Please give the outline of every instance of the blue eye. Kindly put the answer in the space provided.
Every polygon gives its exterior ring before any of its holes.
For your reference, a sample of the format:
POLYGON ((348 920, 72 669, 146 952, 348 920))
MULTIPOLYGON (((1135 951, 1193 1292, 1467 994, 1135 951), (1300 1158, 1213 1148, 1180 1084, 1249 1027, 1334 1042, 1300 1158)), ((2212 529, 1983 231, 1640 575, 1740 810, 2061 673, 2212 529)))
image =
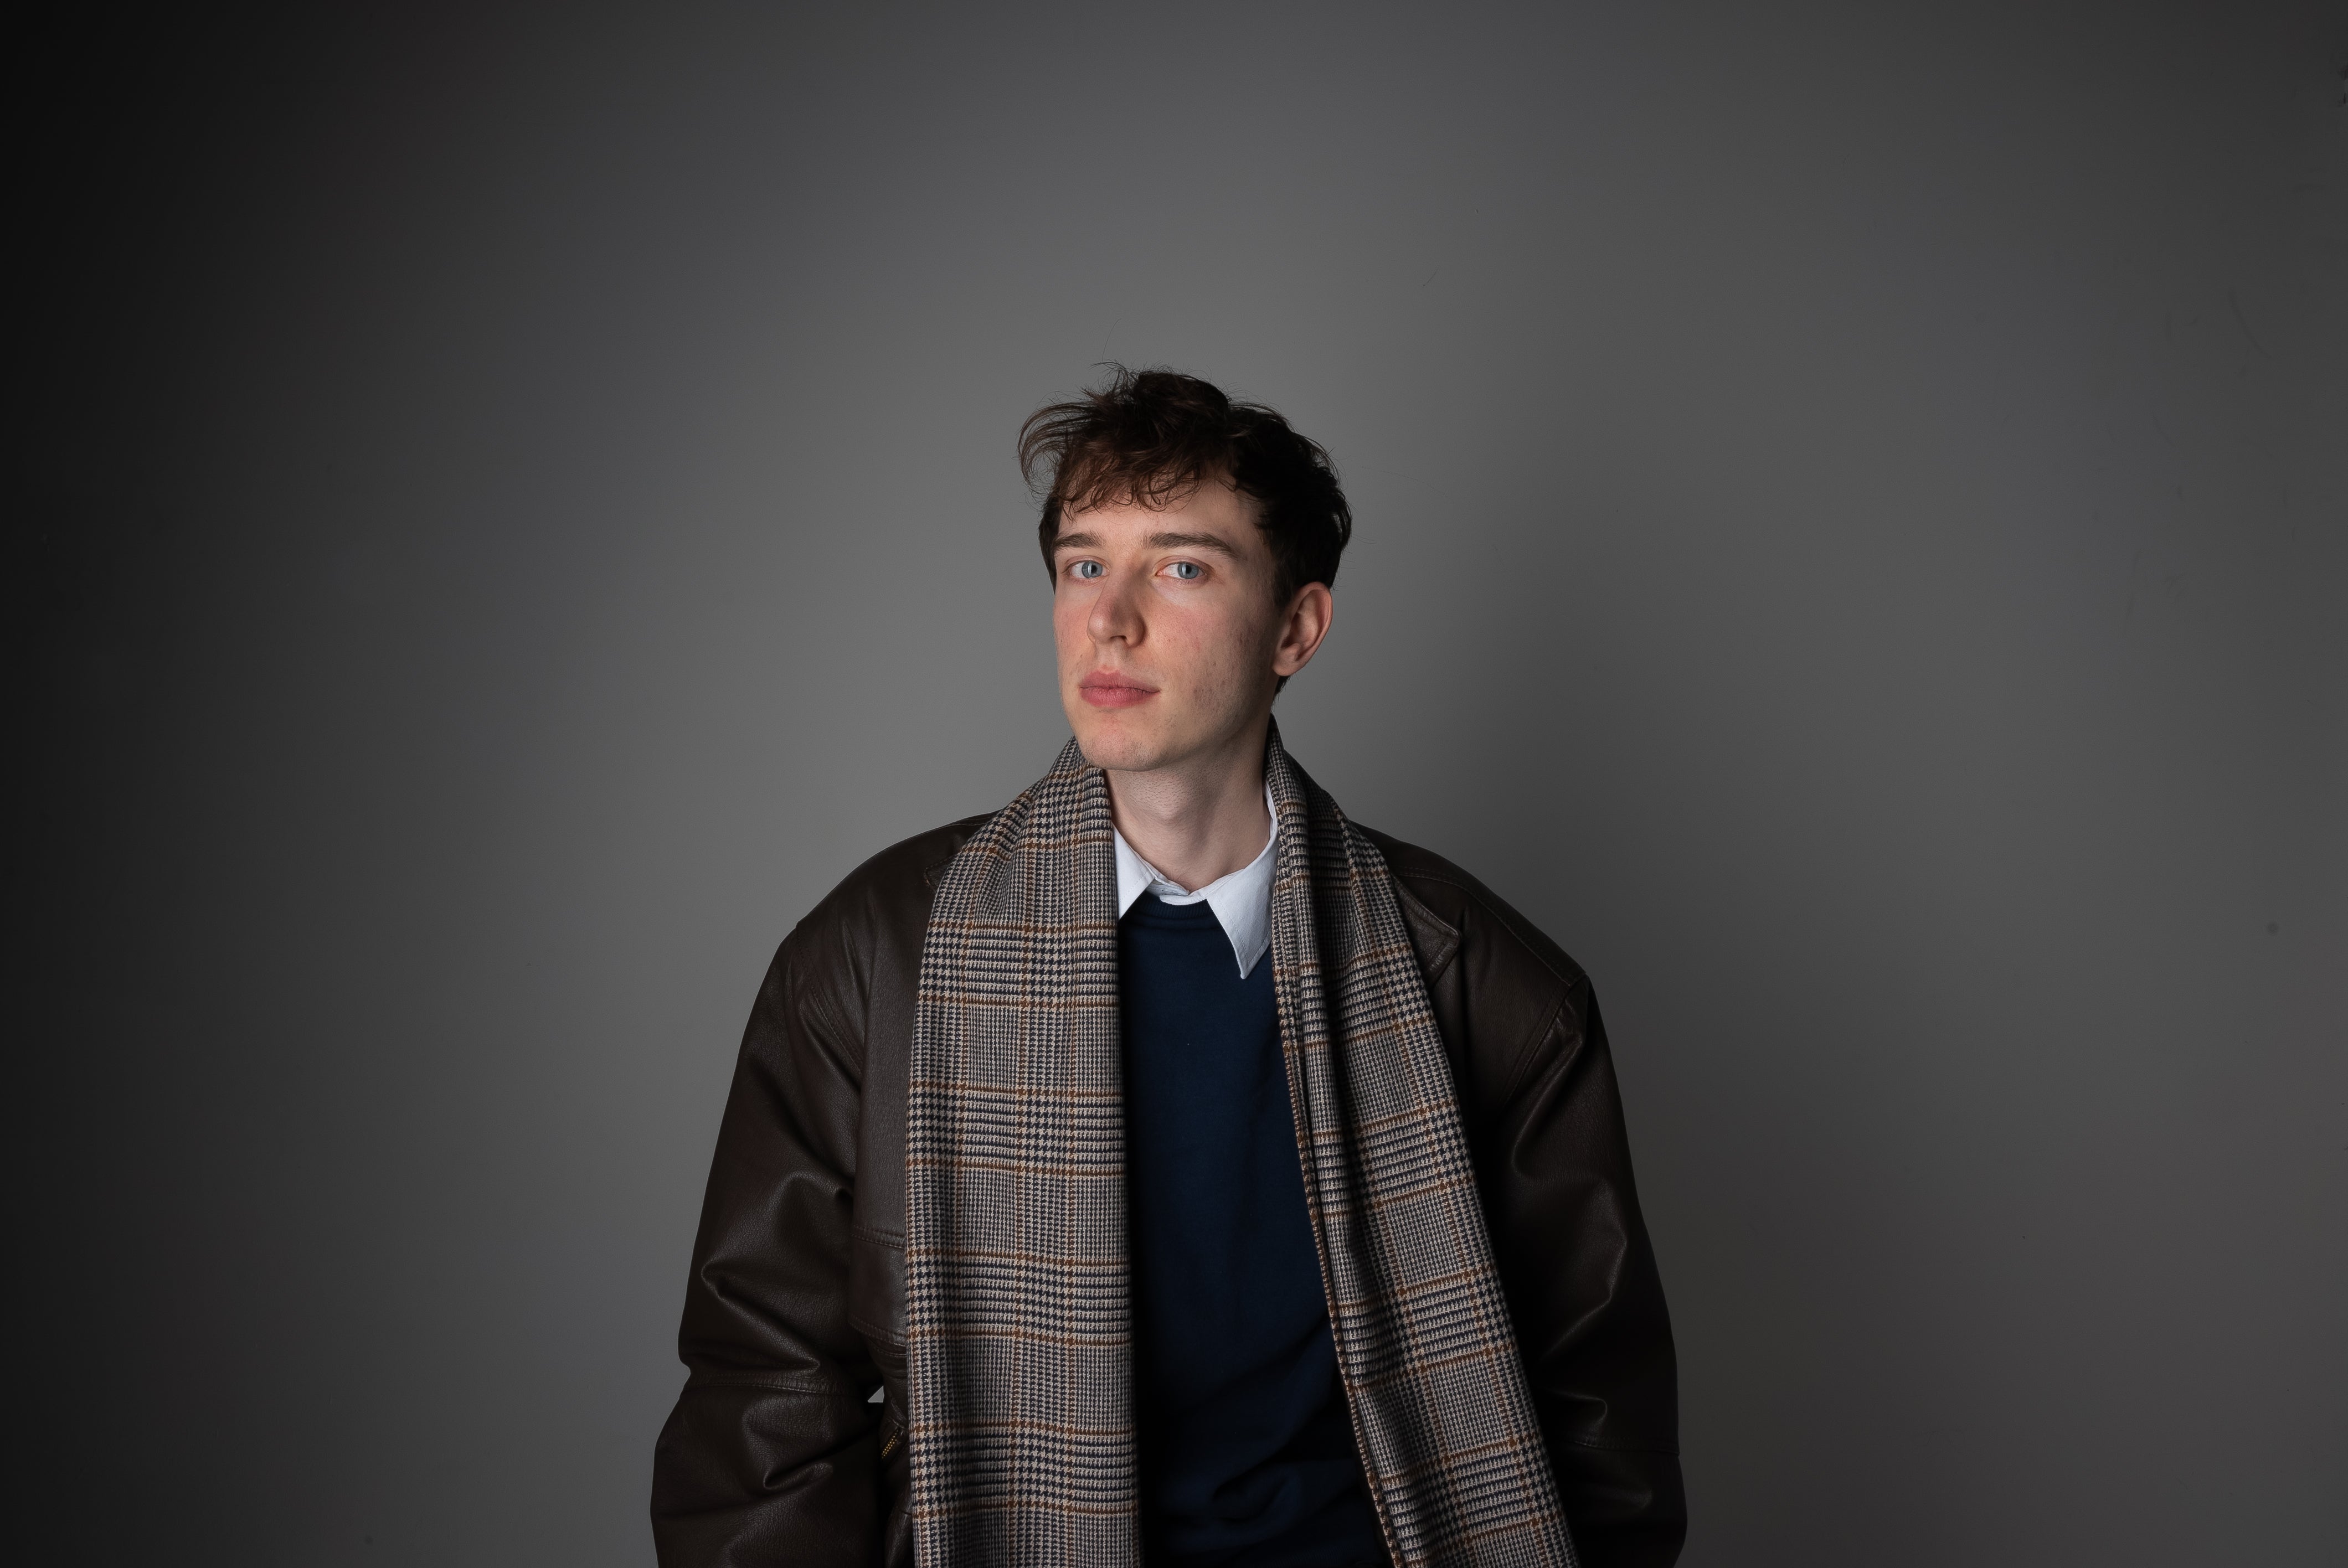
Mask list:
POLYGON ((1094 579, 1104 574, 1105 569, 1101 562, 1086 559, 1073 563, 1070 569, 1071 574, 1080 579, 1094 579))
POLYGON ((1171 564, 1169 569, 1179 580, 1196 580, 1203 575, 1202 568, 1196 562, 1185 561, 1179 561, 1171 564))

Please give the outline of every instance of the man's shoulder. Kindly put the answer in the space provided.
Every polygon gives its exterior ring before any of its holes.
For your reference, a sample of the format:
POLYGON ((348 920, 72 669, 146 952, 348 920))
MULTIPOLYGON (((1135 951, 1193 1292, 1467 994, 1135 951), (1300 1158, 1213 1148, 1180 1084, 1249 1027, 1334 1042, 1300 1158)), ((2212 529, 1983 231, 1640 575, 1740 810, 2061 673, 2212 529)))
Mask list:
POLYGON ((1437 938, 1446 929, 1462 952, 1475 948, 1481 967, 1496 967, 1517 983, 1570 990, 1588 984, 1584 971, 1557 943, 1472 875, 1440 855, 1365 826, 1361 831, 1380 852, 1404 897, 1406 917, 1413 901, 1420 907, 1413 925, 1425 927, 1426 916, 1433 916, 1437 938))
POLYGON ((928 830, 884 848, 850 871, 810 912, 801 926, 802 933, 811 927, 838 929, 900 923, 908 917, 925 923, 939 876, 963 845, 994 814, 982 813, 928 830))
POLYGON ((910 887, 921 887, 924 900, 934 889, 937 878, 967 840, 996 814, 986 812, 958 819, 902 840, 874 854, 843 878, 831 897, 901 893, 910 887))

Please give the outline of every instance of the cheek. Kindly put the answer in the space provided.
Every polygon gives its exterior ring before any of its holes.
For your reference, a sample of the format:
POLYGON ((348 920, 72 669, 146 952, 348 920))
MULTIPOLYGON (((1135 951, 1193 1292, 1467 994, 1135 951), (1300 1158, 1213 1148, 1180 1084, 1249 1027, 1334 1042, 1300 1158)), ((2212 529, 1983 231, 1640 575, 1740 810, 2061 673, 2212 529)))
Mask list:
POLYGON ((1246 682, 1247 671, 1261 658, 1259 628, 1250 619, 1218 609, 1179 618, 1169 640, 1179 644, 1182 667, 1188 671, 1193 690, 1220 694, 1246 682))
POLYGON ((1056 594, 1052 615, 1052 626, 1056 646, 1064 663, 1089 650, 1089 640, 1086 633, 1086 611, 1084 606, 1076 602, 1076 595, 1064 591, 1056 594))

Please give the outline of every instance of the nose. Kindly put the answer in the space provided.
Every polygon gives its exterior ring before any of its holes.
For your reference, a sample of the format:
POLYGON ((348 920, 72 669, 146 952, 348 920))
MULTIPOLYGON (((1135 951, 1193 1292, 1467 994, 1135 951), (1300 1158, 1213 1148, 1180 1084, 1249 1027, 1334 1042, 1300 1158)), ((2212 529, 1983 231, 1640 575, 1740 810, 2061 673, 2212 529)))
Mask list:
POLYGON ((1097 644, 1123 640, 1130 646, 1141 642, 1147 627, 1138 600, 1142 585, 1131 574, 1112 570, 1097 590, 1087 620, 1087 631, 1097 644))

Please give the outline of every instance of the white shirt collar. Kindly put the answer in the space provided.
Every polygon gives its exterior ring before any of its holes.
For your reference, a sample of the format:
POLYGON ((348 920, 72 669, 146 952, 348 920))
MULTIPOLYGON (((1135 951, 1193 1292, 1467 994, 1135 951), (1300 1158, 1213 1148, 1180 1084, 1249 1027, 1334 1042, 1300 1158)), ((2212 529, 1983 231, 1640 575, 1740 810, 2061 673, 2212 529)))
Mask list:
POLYGON ((1241 977, 1245 978, 1270 948, 1270 907, 1278 820, 1267 786, 1266 803, 1273 825, 1262 849, 1251 864, 1192 892, 1172 883, 1142 858, 1113 827, 1118 886, 1118 912, 1120 918, 1146 891, 1174 906, 1207 902, 1231 944, 1241 977))

